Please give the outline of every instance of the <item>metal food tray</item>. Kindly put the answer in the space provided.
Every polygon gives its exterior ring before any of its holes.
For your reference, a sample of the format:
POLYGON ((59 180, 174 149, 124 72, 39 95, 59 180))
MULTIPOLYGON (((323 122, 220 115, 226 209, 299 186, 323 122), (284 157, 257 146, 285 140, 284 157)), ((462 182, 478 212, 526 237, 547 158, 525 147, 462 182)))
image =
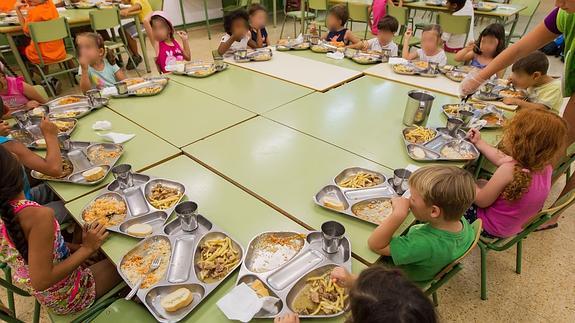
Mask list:
POLYGON ((405 137, 406 132, 414 128, 415 127, 408 127, 403 130, 402 133, 403 140, 408 154, 411 159, 421 162, 440 161, 468 161, 477 159, 480 155, 479 151, 477 149, 473 144, 466 140, 462 140, 466 135, 465 131, 460 129, 457 134, 457 138, 450 137, 447 133, 447 129, 442 127, 438 128, 429 128, 435 131, 435 136, 429 141, 419 144, 409 142, 405 137), (458 142, 460 140, 462 147, 474 156, 471 158, 447 158, 441 155, 441 151, 446 145, 450 145, 458 142), (416 146, 424 150, 426 157, 424 158, 419 158, 414 155, 413 150, 416 146))
MULTIPOLYGON (((40 150, 45 150, 46 148, 37 146, 36 141, 31 133, 27 129, 23 129, 16 125, 13 130, 11 130, 9 134, 11 135, 13 139, 18 141, 22 143, 27 147, 31 149, 40 150)), ((69 131, 63 132, 59 132, 59 134, 64 134, 71 135, 74 131, 78 124, 78 120, 74 118, 62 118, 58 119, 51 120, 64 121, 73 121, 74 123, 73 127, 68 130, 69 131)), ((36 140, 42 139, 45 137, 41 137, 36 140)))
POLYGON ((382 55, 371 54, 363 53, 358 53, 352 57, 352 61, 356 62, 356 63, 364 65, 373 64, 379 63, 383 61, 382 56, 382 55), (365 61, 363 60, 361 59, 365 59, 365 61))
POLYGON ((127 284, 133 287, 121 269, 127 255, 138 250, 138 248, 145 248, 147 243, 156 239, 164 239, 169 241, 171 246, 171 254, 170 263, 162 279, 157 283, 149 288, 139 289, 136 295, 158 322, 176 322, 182 320, 190 313, 222 283, 239 267, 244 256, 244 248, 228 234, 223 231, 202 215, 198 215, 198 228, 192 232, 185 232, 181 229, 179 220, 172 221, 164 227, 164 234, 149 237, 139 243, 125 255, 117 266, 118 272, 127 284), (228 271, 225 277, 215 283, 207 283, 200 280, 196 273, 198 271, 196 257, 200 257, 200 246, 207 240, 215 239, 229 237, 235 249, 239 251, 240 262, 228 271), (193 294, 193 301, 185 307, 174 312, 166 312, 160 304, 162 297, 182 287, 188 288, 193 294))
POLYGON ((101 108, 107 104, 109 100, 108 98, 93 98, 97 102, 96 106, 92 106, 89 101, 88 97, 80 95, 67 95, 50 101, 43 105, 48 108, 48 117, 55 119, 64 119, 54 117, 54 115, 61 113, 75 112, 79 112, 78 114, 72 117, 63 117, 66 118, 74 118, 78 119, 90 113, 92 110, 101 108), (74 103, 66 104, 59 104, 60 100, 71 97, 78 98, 82 100, 74 103))
MULTIPOLYGON (((300 291, 305 287, 307 278, 322 275, 337 266, 342 266, 351 272, 351 243, 345 235, 337 253, 329 254, 322 250, 322 231, 305 232, 304 245, 295 256, 277 267, 264 272, 256 271, 253 264, 255 250, 259 239, 268 234, 286 235, 301 234, 297 232, 280 231, 282 232, 263 232, 252 239, 249 244, 242 263, 236 284, 244 283, 249 284, 257 279, 261 281, 268 290, 271 296, 281 299, 276 305, 277 313, 269 313, 262 309, 253 318, 271 318, 291 312, 295 312, 292 308, 292 303, 300 291)), ((300 318, 327 318, 339 316, 345 312, 345 308, 341 312, 329 315, 299 315, 300 318)))
POLYGON ((464 80, 467 75, 466 73, 457 71, 449 71, 445 73, 445 76, 449 79, 455 82, 461 82, 464 80))
POLYGON ((31 171, 31 176, 36 179, 49 181, 69 183, 89 186, 97 184, 103 181, 106 177, 111 169, 123 155, 124 150, 122 144, 86 142, 72 142, 73 146, 68 153, 62 152, 62 158, 71 162, 73 166, 73 170, 71 174, 62 178, 52 178, 44 177, 44 175, 34 170, 31 171), (100 146, 104 146, 107 150, 117 149, 121 152, 117 157, 106 164, 102 164, 90 161, 88 157, 90 151, 100 146), (82 172, 98 166, 104 167, 105 174, 101 179, 92 182, 88 182, 82 177, 82 172), (69 154, 74 151, 80 151, 77 158, 69 158, 69 154))
POLYGON ((220 67, 216 66, 214 65, 216 64, 208 64, 197 66, 196 67, 194 71, 183 71, 185 72, 174 71, 173 74, 187 76, 195 78, 204 78, 212 75, 219 72, 226 70, 229 66, 227 63, 223 63, 220 67), (210 71, 209 73, 205 74, 194 74, 197 72, 202 70, 206 70, 210 71))
MULTIPOLYGON (((483 129, 497 129, 502 127, 504 122, 507 120, 502 110, 498 109, 492 105, 487 105, 481 109, 474 108, 479 103, 470 103, 471 109, 466 111, 474 112, 473 118, 476 119, 482 120, 485 116, 490 115, 497 115, 501 122, 496 124, 488 123, 481 128, 483 129)), ((456 104, 446 104, 442 106, 442 111, 444 115, 448 118, 458 118, 457 114, 453 114, 446 112, 446 107, 453 105, 458 105, 456 104)), ((463 128, 469 128, 464 125, 463 128)))
POLYGON ((389 184, 386 176, 379 172, 366 169, 359 167, 351 167, 344 170, 333 179, 330 184, 323 187, 319 192, 314 195, 313 199, 316 204, 329 210, 347 215, 369 223, 379 225, 380 223, 374 221, 370 221, 362 218, 353 213, 352 207, 361 203, 366 203, 375 200, 388 200, 398 195, 389 184), (380 178, 382 182, 378 185, 366 188, 346 188, 339 186, 339 182, 360 172, 364 172, 372 174, 380 178), (344 204, 345 209, 340 211, 325 206, 322 201, 326 195, 334 195, 338 200, 344 204))
POLYGON ((410 63, 406 64, 396 64, 392 65, 392 70, 396 73, 402 75, 413 75, 432 78, 436 77, 441 73, 425 73, 424 70, 420 69, 414 65, 410 63), (397 70, 395 66, 397 66, 398 65, 404 66, 408 66, 413 70, 409 71, 401 71, 397 70))
POLYGON ((258 62, 267 61, 271 60, 273 56, 273 52, 268 48, 264 48, 262 49, 257 49, 253 51, 247 53, 247 56, 244 58, 237 58, 235 54, 234 57, 234 61, 240 63, 251 62, 249 61, 258 62))
POLYGON ((285 51, 294 50, 298 51, 299 50, 305 50, 310 49, 311 45, 311 43, 309 42, 301 42, 303 43, 295 44, 276 45, 276 50, 281 51, 285 51))
POLYGON ((155 77, 139 77, 135 79, 144 79, 144 82, 135 84, 130 86, 127 94, 122 95, 116 94, 112 95, 112 97, 117 98, 122 98, 132 96, 141 97, 154 96, 162 93, 169 82, 169 78, 160 76, 155 77), (143 88, 150 88, 152 87, 162 87, 159 91, 155 93, 137 93, 136 91, 143 88))
POLYGON ((155 177, 137 173, 133 173, 133 187, 123 190, 121 190, 116 179, 104 188, 99 195, 84 207, 82 214, 97 199, 108 196, 124 202, 126 206, 127 212, 125 219, 118 225, 107 227, 108 230, 136 238, 142 239, 147 237, 139 237, 128 233, 126 229, 135 224, 148 224, 152 226, 153 230, 150 236, 153 235, 163 234, 163 227, 177 205, 186 194, 186 188, 184 184, 172 180, 155 177), (169 208, 165 209, 159 209, 153 206, 149 201, 147 197, 155 184, 162 184, 169 187, 176 188, 182 192, 182 196, 169 208))

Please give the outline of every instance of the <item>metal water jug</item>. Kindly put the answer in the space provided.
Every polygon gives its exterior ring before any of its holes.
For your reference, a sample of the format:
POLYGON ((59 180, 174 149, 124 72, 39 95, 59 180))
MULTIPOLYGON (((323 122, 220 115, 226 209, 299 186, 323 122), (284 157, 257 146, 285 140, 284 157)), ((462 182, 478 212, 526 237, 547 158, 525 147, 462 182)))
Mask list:
POLYGON ((427 92, 418 90, 413 90, 408 93, 408 98, 406 106, 404 113, 403 120, 404 125, 409 126, 416 125, 421 126, 425 126, 429 116, 433 102, 435 98, 433 95, 427 92))

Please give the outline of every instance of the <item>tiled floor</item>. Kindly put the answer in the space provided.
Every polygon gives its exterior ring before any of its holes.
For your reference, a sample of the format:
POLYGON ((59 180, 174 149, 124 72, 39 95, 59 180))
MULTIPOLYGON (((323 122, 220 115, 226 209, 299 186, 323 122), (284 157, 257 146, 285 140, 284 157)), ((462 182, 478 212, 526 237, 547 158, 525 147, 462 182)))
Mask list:
MULTIPOLYGON (((558 229, 532 234, 524 243, 522 275, 515 274, 515 249, 499 253, 493 252, 488 255, 488 301, 482 301, 479 296, 480 290, 480 271, 479 250, 475 250, 464 261, 464 269, 438 292, 439 298, 438 312, 442 321, 449 322, 575 322, 575 252, 575 207, 564 212, 558 229)), ((202 29, 190 30, 190 35, 193 59, 211 60, 211 50, 217 48, 220 38, 216 36, 208 41, 206 31, 202 29)), ((17 298, 18 317, 27 322, 31 321, 33 309, 33 302, 31 298, 17 298)), ((552 7, 553 1, 544 1, 532 21, 536 22, 541 21, 545 15, 552 7)), ((563 64, 557 59, 551 58, 551 75, 562 75, 563 64)), ((555 185, 548 201, 553 201, 561 190, 564 182, 561 178, 555 185)), ((280 24, 277 28, 269 28, 271 35, 276 41, 279 37, 280 24)), ((213 27, 213 35, 223 32, 221 25, 213 27)), ((4 289, 0 289, 0 298, 6 301, 4 289)), ((43 322, 49 321, 44 310, 41 317, 43 322)), ((288 22, 286 31, 293 30, 288 22)), ((65 92, 74 92, 72 88, 65 92)))

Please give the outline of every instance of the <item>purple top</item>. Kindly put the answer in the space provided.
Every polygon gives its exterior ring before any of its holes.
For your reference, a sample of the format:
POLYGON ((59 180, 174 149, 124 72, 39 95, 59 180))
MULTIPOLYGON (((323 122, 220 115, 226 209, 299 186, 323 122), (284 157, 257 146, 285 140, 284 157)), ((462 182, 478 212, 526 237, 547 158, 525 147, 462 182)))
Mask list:
POLYGON ((563 33, 559 31, 557 24, 557 16, 559 11, 559 7, 555 7, 546 17, 545 16, 544 23, 548 30, 556 34, 561 34, 563 33))

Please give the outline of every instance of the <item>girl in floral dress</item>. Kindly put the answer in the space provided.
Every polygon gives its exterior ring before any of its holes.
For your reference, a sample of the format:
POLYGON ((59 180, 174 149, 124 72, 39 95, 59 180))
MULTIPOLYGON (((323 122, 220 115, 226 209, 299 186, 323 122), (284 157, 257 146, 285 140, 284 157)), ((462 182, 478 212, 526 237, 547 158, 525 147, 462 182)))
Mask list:
POLYGON ((14 283, 31 293, 44 306, 56 314, 62 315, 79 312, 91 306, 95 299, 103 295, 121 281, 113 264, 107 259, 88 267, 82 264, 97 251, 108 235, 104 226, 99 224, 83 231, 83 243, 73 252, 64 241, 52 209, 40 205, 24 198, 23 187, 22 166, 15 156, 5 149, 0 147, 0 226, 0 261, 7 263, 12 270, 14 283))

